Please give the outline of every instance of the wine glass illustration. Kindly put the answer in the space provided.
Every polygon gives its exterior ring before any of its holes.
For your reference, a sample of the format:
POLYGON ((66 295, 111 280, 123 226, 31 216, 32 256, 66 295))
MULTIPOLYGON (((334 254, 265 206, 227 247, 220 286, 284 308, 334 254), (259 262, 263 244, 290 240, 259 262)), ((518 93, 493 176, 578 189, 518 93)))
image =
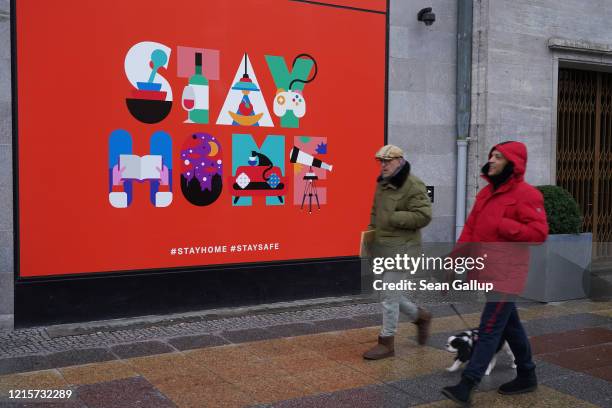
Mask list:
POLYGON ((186 85, 183 91, 182 98, 182 108, 188 112, 187 120, 184 121, 184 123, 194 123, 189 117, 189 112, 195 108, 195 91, 193 87, 189 85, 186 85))

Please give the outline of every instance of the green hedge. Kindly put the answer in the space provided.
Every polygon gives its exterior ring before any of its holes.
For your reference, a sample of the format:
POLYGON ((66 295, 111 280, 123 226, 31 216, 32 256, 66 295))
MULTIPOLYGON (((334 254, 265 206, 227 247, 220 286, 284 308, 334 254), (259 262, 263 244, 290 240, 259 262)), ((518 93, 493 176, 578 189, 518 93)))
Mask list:
POLYGON ((579 206, 571 194, 566 190, 558 186, 552 185, 537 186, 543 195, 549 228, 549 234, 576 234, 581 232, 582 218, 579 206))

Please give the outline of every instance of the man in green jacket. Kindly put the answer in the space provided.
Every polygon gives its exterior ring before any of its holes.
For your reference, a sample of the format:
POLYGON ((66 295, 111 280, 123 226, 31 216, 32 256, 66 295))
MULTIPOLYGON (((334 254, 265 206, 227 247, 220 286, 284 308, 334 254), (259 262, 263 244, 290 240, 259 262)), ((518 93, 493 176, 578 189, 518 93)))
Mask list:
MULTIPOLYGON (((410 173, 410 164, 404 159, 402 149, 393 145, 385 145, 375 155, 381 166, 381 173, 378 179, 369 228, 375 231, 373 257, 394 257, 398 254, 417 257, 421 255, 421 229, 431 222, 432 212, 431 203, 424 184, 420 179, 410 173)), ((401 290, 382 290, 381 295, 381 302, 383 309, 383 326, 378 338, 378 344, 363 354, 364 359, 377 360, 394 355, 394 337, 397 330, 400 311, 408 316, 417 326, 418 333, 417 338, 419 344, 424 345, 429 334, 431 314, 408 300, 401 290)), ((407 278, 411 270, 384 270, 382 277, 383 283, 397 283, 407 278)))

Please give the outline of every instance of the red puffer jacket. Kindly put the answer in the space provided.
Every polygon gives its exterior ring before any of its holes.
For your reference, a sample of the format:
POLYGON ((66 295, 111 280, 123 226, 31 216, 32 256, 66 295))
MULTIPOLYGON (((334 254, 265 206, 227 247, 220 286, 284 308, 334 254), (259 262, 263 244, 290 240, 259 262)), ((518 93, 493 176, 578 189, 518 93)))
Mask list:
POLYGON ((542 194, 535 188, 523 180, 527 161, 527 149, 522 142, 507 142, 494 146, 490 151, 497 150, 502 153, 507 160, 513 163, 515 169, 509 179, 495 190, 491 182, 486 175, 481 176, 489 181, 489 185, 482 189, 476 197, 476 201, 463 229, 459 241, 464 250, 456 253, 468 253, 472 256, 485 256, 484 269, 473 275, 479 282, 493 283, 493 291, 518 295, 523 291, 527 276, 529 261, 529 249, 527 243, 532 244, 541 243, 547 239, 548 227, 542 194))

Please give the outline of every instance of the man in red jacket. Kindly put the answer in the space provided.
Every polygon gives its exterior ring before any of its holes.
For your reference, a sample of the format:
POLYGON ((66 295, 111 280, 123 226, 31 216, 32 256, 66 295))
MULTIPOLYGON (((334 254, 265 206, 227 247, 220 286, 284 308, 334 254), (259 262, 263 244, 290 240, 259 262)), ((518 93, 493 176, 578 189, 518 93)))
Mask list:
POLYGON ((479 337, 459 385, 443 388, 442 393, 450 399, 464 406, 470 403, 472 393, 484 374, 501 341, 507 341, 515 357, 517 376, 514 380, 500 386, 498 392, 502 394, 515 394, 533 391, 537 388, 537 380, 528 338, 522 325, 513 298, 523 291, 528 272, 529 256, 528 244, 542 243, 548 236, 548 228, 542 194, 523 180, 527 161, 527 149, 522 142, 509 141, 498 144, 491 149, 488 162, 482 169, 482 177, 490 183, 478 193, 474 206, 465 224, 454 255, 468 253, 472 256, 486 256, 485 267, 475 276, 478 281, 492 283, 494 292, 487 295, 487 302, 482 313, 479 328, 479 337))

